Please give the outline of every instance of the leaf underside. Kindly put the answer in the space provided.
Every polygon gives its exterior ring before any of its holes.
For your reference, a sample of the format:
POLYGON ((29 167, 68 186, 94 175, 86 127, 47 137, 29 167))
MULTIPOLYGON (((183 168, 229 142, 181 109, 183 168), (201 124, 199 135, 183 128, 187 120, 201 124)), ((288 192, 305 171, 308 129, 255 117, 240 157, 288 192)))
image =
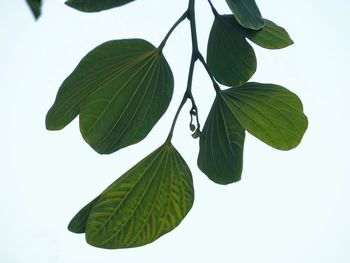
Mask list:
POLYGON ((263 27, 264 25, 264 21, 259 10, 257 4, 256 6, 255 0, 226 0, 226 1, 232 12, 238 21, 240 25, 246 28, 257 30, 263 27))
POLYGON ((77 230, 85 230, 87 242, 93 246, 110 249, 134 247, 141 246, 152 242, 173 229, 180 223, 192 207, 194 199, 194 193, 191 173, 187 165, 181 156, 171 144, 164 144, 133 167, 112 184, 96 199, 91 202, 86 206, 74 217, 72 221, 79 221, 77 230), (86 210, 90 210, 86 219, 86 210))
POLYGON ((208 66, 211 72, 219 83, 228 86, 239 86, 249 80, 256 71, 257 63, 255 53, 253 49, 247 41, 241 31, 241 28, 232 16, 217 16, 213 24, 210 34, 208 43, 207 60, 208 66))
POLYGON ((107 154, 140 141, 147 136, 150 131, 167 109, 172 97, 174 82, 171 70, 162 53, 147 41, 139 39, 111 40, 99 46, 86 55, 68 78, 64 81, 59 90, 54 104, 49 111, 46 118, 46 125, 49 130, 59 130, 66 126, 79 114, 81 134, 87 143, 100 154, 107 154))
POLYGON ((204 173, 213 181, 219 184, 227 184, 239 181, 241 177, 243 162, 243 150, 244 146, 245 132, 227 106, 219 93, 216 97, 206 121, 200 137, 200 149, 197 162, 198 166, 201 170, 204 173))
POLYGON ((65 2, 65 4, 73 8, 83 12, 97 12, 101 11, 106 10, 124 5, 134 1, 135 0, 98 0, 100 1, 92 0, 69 0, 65 2))
POLYGON ((240 87, 233 88, 222 91, 223 99, 242 127, 250 133, 267 144, 279 150, 288 150, 297 146, 300 142, 308 126, 308 121, 303 112, 303 106, 298 96, 283 87, 272 84, 264 84, 251 82, 245 84, 240 87))
POLYGON ((26 0, 26 1, 30 8, 36 20, 37 19, 38 19, 41 14, 41 10, 42 0, 26 0))

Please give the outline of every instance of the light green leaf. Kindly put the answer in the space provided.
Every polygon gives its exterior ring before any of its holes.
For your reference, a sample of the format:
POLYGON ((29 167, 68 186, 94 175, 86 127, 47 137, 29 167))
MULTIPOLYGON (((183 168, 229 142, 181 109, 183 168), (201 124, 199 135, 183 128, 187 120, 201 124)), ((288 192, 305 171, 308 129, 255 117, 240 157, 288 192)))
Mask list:
POLYGON ((86 232, 86 239, 88 243, 94 246, 104 248, 122 248, 142 246, 151 242, 175 228, 183 219, 192 207, 194 199, 194 192, 191 172, 182 157, 172 145, 167 143, 160 147, 137 164, 123 175, 103 192, 101 196, 93 206, 90 212, 87 223, 86 232))
POLYGON ((296 95, 285 88, 277 85, 256 83, 247 83, 238 88, 233 88, 222 91, 223 97, 227 106, 234 115, 243 128, 253 135, 269 145, 280 150, 288 150, 297 146, 300 142, 308 126, 308 121, 303 112, 303 107, 301 101, 296 95))
POLYGON ((30 8, 36 20, 37 19, 38 19, 41 14, 41 10, 42 0, 26 0, 26 1, 30 8))
POLYGON ((246 40, 241 31, 241 27, 237 23, 231 16, 217 16, 212 27, 208 43, 207 58, 208 66, 211 72, 217 80, 219 82, 224 85, 231 86, 239 86, 249 80, 255 72, 257 66, 256 57, 253 49, 246 40))
POLYGON ((243 150, 244 146, 245 132, 225 103, 220 92, 218 93, 205 123, 200 139, 200 149, 197 163, 202 172, 206 174, 211 180, 219 184, 227 184, 239 181, 241 177, 243 162, 243 150))
POLYGON ((78 212, 70 222, 68 226, 68 230, 72 231, 71 232, 79 234, 80 233, 85 233, 86 225, 87 220, 92 207, 96 202, 100 196, 97 197, 85 206, 78 212))
POLYGON ((73 8, 83 12, 96 12, 105 10, 121 6, 129 3, 135 1, 133 0, 69 0, 65 2, 65 4, 73 8))
POLYGON ((147 136, 150 131, 168 107, 172 96, 174 83, 171 70, 161 51, 145 40, 136 39, 109 41, 99 46, 85 56, 74 71, 63 83, 59 90, 54 104, 48 113, 46 119, 46 125, 49 130, 57 130, 63 128, 80 113, 80 130, 85 140, 99 153, 111 153, 119 149, 138 142, 147 136))
POLYGON ((238 20, 239 24, 246 28, 257 30, 263 27, 264 25, 264 21, 259 10, 257 4, 256 6, 255 0, 226 0, 227 3, 237 20, 238 20))
POLYGON ((273 22, 264 18, 265 26, 261 29, 257 31, 253 30, 245 29, 244 32, 247 38, 248 38, 253 42, 258 45, 264 48, 271 49, 279 49, 284 48, 294 43, 285 29, 277 25, 273 22))

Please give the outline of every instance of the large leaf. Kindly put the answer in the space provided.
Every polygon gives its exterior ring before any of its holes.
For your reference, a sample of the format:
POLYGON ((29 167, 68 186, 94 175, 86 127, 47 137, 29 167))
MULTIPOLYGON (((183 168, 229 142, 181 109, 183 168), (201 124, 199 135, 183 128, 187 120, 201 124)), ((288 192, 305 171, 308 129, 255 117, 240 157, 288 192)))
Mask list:
POLYGON ((239 86, 248 81, 255 72, 257 66, 256 57, 253 49, 247 41, 241 31, 241 28, 234 18, 233 20, 231 16, 217 16, 213 24, 208 42, 207 59, 209 69, 217 80, 219 83, 229 86, 239 86))
POLYGON ((81 209, 73 218, 70 222, 68 226, 68 228, 71 232, 76 233, 85 233, 86 227, 86 223, 90 212, 93 206, 96 202, 100 196, 98 196, 81 209))
POLYGON ((245 131, 240 125, 230 111, 222 97, 221 93, 218 93, 206 121, 200 137, 200 149, 197 162, 200 169, 213 181, 220 184, 227 184, 239 181, 241 177, 243 162, 243 151, 245 135, 245 131))
POLYGON ((138 142, 144 138, 167 109, 172 96, 174 83, 171 70, 160 50, 144 40, 136 39, 109 41, 99 46, 85 56, 74 71, 63 83, 59 90, 54 104, 48 113, 46 119, 47 129, 56 130, 63 128, 80 113, 80 130, 85 140, 99 153, 111 153, 119 149, 138 142))
POLYGON ((194 199, 194 193, 191 173, 187 165, 181 156, 171 144, 164 144, 137 164, 106 189, 94 204, 89 214, 86 227, 86 239, 88 243, 94 246, 104 248, 121 248, 141 246, 151 242, 175 228, 183 219, 192 207, 194 199))
POLYGON ((297 146, 300 142, 308 126, 308 121, 303 112, 303 107, 301 101, 295 94, 280 86, 272 84, 247 83, 238 88, 232 88, 221 92, 226 104, 234 115, 243 128, 253 135, 269 145, 280 150, 288 150, 297 146))
POLYGON ((71 7, 80 11, 87 12, 96 12, 105 10, 121 6, 129 3, 135 1, 133 0, 69 0, 65 2, 65 4, 71 7))
POLYGON ((37 19, 38 19, 41 14, 41 10, 42 0, 26 0, 26 1, 28 4, 36 20, 37 19))
POLYGON ((263 27, 264 25, 264 21, 259 10, 257 4, 256 6, 255 0, 225 0, 236 18, 240 24, 244 27, 251 29, 257 30, 263 27))
POLYGON ((285 29, 277 25, 273 22, 264 18, 265 26, 261 29, 256 31, 256 30, 243 29, 246 36, 248 38, 253 42, 258 45, 264 48, 271 49, 279 49, 284 48, 294 43, 285 29))

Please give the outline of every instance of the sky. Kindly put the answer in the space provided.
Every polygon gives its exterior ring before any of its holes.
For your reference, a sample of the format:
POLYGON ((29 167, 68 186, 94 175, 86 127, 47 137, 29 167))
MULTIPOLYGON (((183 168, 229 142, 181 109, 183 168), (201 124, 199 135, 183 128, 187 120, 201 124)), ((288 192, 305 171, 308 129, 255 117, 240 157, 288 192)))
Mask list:
MULTIPOLYGON (((77 235, 67 231, 67 224, 77 211, 132 166, 160 145, 166 137, 176 110, 185 89, 191 49, 189 22, 183 22, 170 37, 164 52, 176 79, 173 99, 168 110, 144 141, 110 155, 99 155, 86 144, 80 134, 77 119, 60 132, 46 131, 44 122, 46 113, 54 101, 58 88, 84 55, 99 44, 112 39, 143 38, 158 46, 170 27, 186 9, 188 1, 139 0, 120 8, 93 14, 82 13, 65 6, 62 1, 44 0, 42 17, 36 22, 23 0, 0 1, 0 118, 2 122, 0 132, 0 224, 2 228, 0 238, 0 263, 35 263, 150 262, 188 262, 293 263, 309 263, 350 263, 350 197, 349 140, 350 126, 348 117, 350 96, 349 85, 350 37, 348 33, 350 25, 350 2, 346 0, 277 1, 273 0, 257 1, 263 16, 286 28, 295 42, 293 46, 277 51, 265 50, 255 46, 259 67, 251 81, 279 84, 298 94, 304 105, 304 110, 309 119, 309 127, 300 145, 291 151, 284 152, 273 149, 250 135, 246 137, 243 174, 241 182, 225 186, 214 184, 197 168, 198 141, 192 138, 188 126, 190 105, 186 104, 177 124, 173 142, 190 167, 194 178, 195 200, 193 208, 178 228, 149 245, 135 249, 109 250, 94 248, 86 243, 83 235, 77 235)), ((197 63, 192 90, 199 108, 200 120, 203 125, 214 97, 211 83, 201 65, 197 63)), ((205 54, 207 38, 213 18, 206 1, 197 0, 197 27, 200 50, 205 54)), ((230 13, 224 0, 212 0, 220 13, 230 13)))

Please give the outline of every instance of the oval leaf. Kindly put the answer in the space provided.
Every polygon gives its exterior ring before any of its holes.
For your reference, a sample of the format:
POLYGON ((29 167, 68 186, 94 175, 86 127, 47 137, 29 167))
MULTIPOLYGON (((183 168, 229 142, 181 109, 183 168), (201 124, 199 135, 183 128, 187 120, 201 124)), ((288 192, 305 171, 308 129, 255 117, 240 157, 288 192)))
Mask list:
POLYGON ((70 222, 68 226, 68 230, 74 233, 80 234, 81 233, 85 233, 86 225, 87 220, 90 212, 93 206, 96 202, 100 196, 97 197, 85 206, 78 212, 70 222))
POLYGON ((65 2, 65 4, 73 8, 83 12, 96 12, 105 10, 121 6, 129 3, 135 1, 133 0, 69 0, 65 2))
POLYGON ((300 142, 308 126, 308 121, 303 112, 303 107, 301 101, 296 95, 285 88, 277 85, 256 83, 247 83, 238 88, 232 88, 221 92, 226 104, 234 115, 243 128, 256 137, 271 146, 281 150, 288 150, 297 146, 300 142))
POLYGON ((26 1, 30 8, 36 20, 37 19, 38 19, 41 14, 41 10, 42 0, 26 0, 26 1))
POLYGON ((285 29, 277 25, 273 22, 269 20, 265 19, 264 18, 265 23, 265 26, 261 29, 257 31, 253 30, 246 29, 245 31, 246 37, 256 44, 264 48, 271 49, 279 49, 284 48, 293 44, 294 43, 285 29))
POLYGON ((173 91, 174 82, 171 70, 160 50, 144 40, 137 39, 109 41, 96 48, 84 57, 72 74, 65 80, 58 92, 55 103, 47 114, 46 123, 48 129, 55 130, 63 128, 80 113, 80 130, 85 140, 99 153, 111 153, 119 149, 138 142, 147 136, 147 135, 169 106, 173 91))
POLYGON ((257 5, 256 4, 255 0, 226 0, 227 3, 237 20, 238 20, 239 24, 246 28, 257 30, 263 27, 264 25, 264 21, 259 10, 257 5))
POLYGON ((205 123, 200 139, 200 149, 197 163, 202 172, 206 174, 211 180, 219 184, 227 184, 239 181, 241 178, 243 162, 243 153, 245 134, 244 130, 237 121, 226 105, 220 93, 218 93, 205 123))
POLYGON ((240 27, 232 16, 217 16, 212 27, 208 43, 207 58, 208 66, 217 81, 224 85, 231 86, 239 86, 249 80, 256 71, 257 63, 255 54, 253 49, 247 41, 241 31, 240 27))
POLYGON ((192 207, 194 199, 194 193, 191 173, 187 165, 181 156, 171 144, 164 144, 137 164, 106 189, 101 196, 93 206, 88 218, 86 230, 86 239, 88 243, 94 246, 104 248, 122 248, 142 246, 151 242, 175 228, 183 219, 192 207))

